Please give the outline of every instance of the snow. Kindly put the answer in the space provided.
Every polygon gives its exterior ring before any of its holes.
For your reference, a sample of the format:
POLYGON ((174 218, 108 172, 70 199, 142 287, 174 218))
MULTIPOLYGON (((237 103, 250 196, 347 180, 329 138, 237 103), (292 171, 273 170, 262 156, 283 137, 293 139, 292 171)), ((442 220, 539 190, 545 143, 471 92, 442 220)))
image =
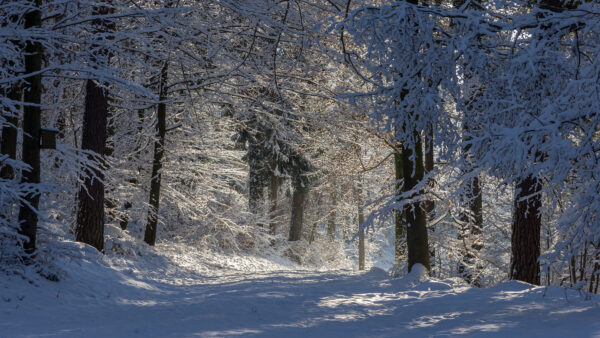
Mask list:
POLYGON ((386 271, 375 267, 366 272, 304 270, 281 258, 227 255, 201 251, 181 244, 162 244, 153 249, 140 245, 135 249, 135 258, 109 253, 103 256, 83 244, 62 241, 63 256, 53 262, 60 282, 51 282, 27 271, 23 274, 30 282, 17 275, 0 275, 0 337, 72 336, 101 337, 172 337, 199 336, 203 337, 249 335, 280 337, 319 336, 445 336, 452 335, 481 336, 533 336, 555 337, 600 335, 599 297, 557 287, 537 287, 518 282, 507 282, 488 289, 473 288, 455 279, 438 280, 428 277, 423 266, 415 266, 410 274, 400 278, 390 278, 386 271))

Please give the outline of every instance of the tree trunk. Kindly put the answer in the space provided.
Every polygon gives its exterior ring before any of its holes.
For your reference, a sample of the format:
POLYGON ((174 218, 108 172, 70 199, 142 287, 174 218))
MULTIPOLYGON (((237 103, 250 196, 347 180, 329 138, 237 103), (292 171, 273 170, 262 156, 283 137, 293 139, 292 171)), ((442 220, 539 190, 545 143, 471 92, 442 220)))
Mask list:
MULTIPOLYGON (((104 192, 103 175, 102 170, 92 170, 92 172, 87 172, 84 180, 84 184, 80 189, 78 196, 79 204, 79 209, 77 215, 77 221, 76 240, 85 243, 90 244, 98 250, 103 252, 104 244, 104 192)), ((103 156, 105 149, 108 102, 106 94, 102 88, 92 80, 87 80, 86 88, 85 107, 82 138, 82 149, 94 151, 98 156, 103 156)))
POLYGON ((289 241, 297 241, 301 239, 303 222, 304 207, 305 199, 307 192, 308 188, 299 186, 296 186, 293 191, 292 198, 292 204, 291 225, 289 235, 289 241))
POLYGON ((365 231, 361 226, 364 222, 364 214, 362 196, 362 184, 363 183, 359 182, 357 191, 358 205, 358 215, 359 237, 359 244, 358 248, 359 254, 359 270, 365 270, 365 231))
MULTIPOLYGON (((92 170, 86 173, 84 180, 84 184, 80 189, 78 195, 79 207, 77 215, 76 240, 91 245, 103 253, 104 246, 105 200, 103 168, 99 170, 92 170)), ((94 151, 102 160, 101 166, 105 165, 103 160, 106 148, 108 108, 108 95, 100 85, 91 79, 88 79, 86 85, 85 107, 82 131, 82 149, 94 151)), ((114 25, 103 19, 97 19, 93 21, 95 28, 95 33, 106 33, 114 29, 114 25)), ((94 56, 95 60, 99 65, 108 66, 110 62, 110 54, 108 50, 102 49, 94 56)), ((112 8, 107 6, 101 6, 93 9, 94 14, 100 16, 112 13, 112 8)))
POLYGON ((337 200, 335 192, 334 191, 331 195, 331 202, 330 200, 331 206, 328 216, 327 229, 327 233, 330 240, 332 241, 335 239, 336 225, 336 208, 337 200))
POLYGON ((316 221, 314 222, 312 227, 311 232, 309 239, 309 244, 312 244, 314 242, 318 226, 318 222, 316 221))
MULTIPOLYGON (((26 89, 24 93, 24 101, 27 105, 24 106, 23 126, 23 134, 22 160, 31 167, 31 170, 23 172, 22 183, 35 184, 40 183, 40 126, 41 112, 40 108, 42 88, 41 81, 41 74, 26 77, 26 89)), ((21 204, 18 218, 21 225, 19 233, 27 237, 28 241, 24 243, 24 249, 26 254, 33 254, 36 246, 37 221, 38 222, 37 210, 39 203, 39 194, 35 193, 31 193, 24 197, 26 203, 21 204)), ((37 42, 27 41, 25 48, 25 74, 32 74, 40 71, 42 62, 42 48, 41 43, 37 42)), ((41 0, 34 0, 30 2, 36 9, 25 14, 25 28, 41 27, 41 12, 39 9, 41 5, 41 0)))
POLYGON ((248 148, 249 174, 248 190, 249 192, 249 211, 254 215, 261 215, 261 208, 263 200, 264 187, 260 172, 261 168, 260 164, 263 160, 259 158, 259 146, 252 141, 250 141, 248 148))
POLYGON ((276 165, 274 160, 271 165, 269 185, 269 192, 270 208, 269 213, 270 225, 270 231, 272 235, 276 235, 277 229, 276 216, 277 218, 277 206, 279 183, 279 178, 275 175, 276 165))
MULTIPOLYGON (((430 127, 427 131, 424 144, 425 148, 425 164, 424 171, 426 175, 433 171, 434 167, 434 152, 433 127, 430 127)), ((429 222, 435 218, 434 212, 435 208, 435 202, 431 199, 429 199, 423 203, 423 207, 426 213, 427 220, 429 222)), ((431 272, 435 271, 435 247, 432 245, 429 252, 430 256, 431 272)), ((427 182, 429 187, 433 188, 436 182, 430 177, 427 182)), ((430 225, 428 229, 429 233, 433 233, 436 229, 430 225)))
POLYGON ((540 285, 540 266, 538 261, 540 254, 540 240, 541 218, 540 213, 541 203, 540 192, 542 187, 538 179, 531 176, 529 176, 518 182, 516 186, 516 194, 514 204, 514 210, 511 241, 512 247, 512 256, 510 274, 511 279, 518 280, 537 285, 540 285))
MULTIPOLYGON (((530 175, 524 179, 517 182, 516 187, 516 193, 511 237, 512 251, 510 274, 511 279, 523 281, 536 285, 540 285, 540 267, 539 263, 540 249, 540 241, 541 219, 540 211, 541 207, 541 193, 542 186, 538 179, 530 175)), ((540 3, 540 8, 550 10, 554 12, 562 12, 563 8, 563 3, 559 0, 542 0, 540 3)), ((551 26, 542 26, 543 29, 549 29, 551 26)), ((544 156, 540 156, 542 162, 544 156)), ((545 16, 540 13, 540 17, 545 16)))
MULTIPOLYGON (((408 270, 410 272, 414 264, 422 264, 428 271, 430 270, 429 251, 426 215, 419 202, 404 205, 404 213, 406 218, 407 228, 408 270)), ((417 184, 423 180, 424 175, 424 171, 422 143, 417 133, 415 131, 415 142, 413 150, 402 145, 402 161, 404 182, 403 191, 407 192, 413 189, 417 184)))
POLYGON ((154 145, 154 154, 151 181, 148 217, 144 237, 144 241, 151 246, 155 245, 157 229, 160 195, 162 162, 164 154, 164 150, 166 131, 166 109, 167 89, 166 87, 167 83, 168 61, 163 65, 160 76, 159 97, 160 101, 157 106, 157 122, 156 126, 157 138, 154 145))
MULTIPOLYGON (((406 223, 404 218, 404 214, 403 210, 395 210, 394 214, 395 218, 395 263, 402 259, 406 256, 406 223)), ((396 185, 395 187, 398 195, 402 193, 402 184, 399 182, 403 180, 403 175, 402 154, 396 150, 394 153, 394 162, 396 185)), ((400 146, 398 143, 398 149, 400 146)))

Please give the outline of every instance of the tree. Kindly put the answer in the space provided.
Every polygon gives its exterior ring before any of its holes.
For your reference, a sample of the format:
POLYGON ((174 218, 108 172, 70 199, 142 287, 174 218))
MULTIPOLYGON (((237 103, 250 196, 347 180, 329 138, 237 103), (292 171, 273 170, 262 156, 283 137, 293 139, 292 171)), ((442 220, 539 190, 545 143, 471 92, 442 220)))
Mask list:
MULTIPOLYGON (((401 259, 406 258, 406 223, 404 217, 404 211, 401 209, 394 210, 395 234, 395 258, 396 264, 400 258, 401 259)), ((395 148, 393 157, 395 177, 396 183, 395 187, 397 195, 401 195, 402 191, 403 173, 403 167, 402 156, 399 143, 395 148)))
POLYGON ((160 71, 159 102, 157 106, 156 139, 154 145, 154 153, 151 180, 150 195, 148 217, 146 228, 144 235, 144 241, 151 246, 155 245, 157 228, 160 197, 162 163, 164 154, 166 130, 166 110, 167 90, 168 68, 168 61, 165 62, 160 71))
MULTIPOLYGON (((406 237, 408 261, 408 271, 410 272, 415 263, 422 264, 425 268, 430 269, 430 257, 428 241, 428 235, 426 214, 420 203, 404 204, 404 212, 407 228, 406 237)), ((417 135, 414 145, 414 149, 402 146, 402 153, 403 175, 404 179, 403 190, 406 193, 411 193, 416 186, 423 181, 424 175, 424 171, 422 143, 417 135)))
MULTIPOLYGON (((89 169, 85 174, 84 181, 78 193, 79 206, 77 216, 76 240, 91 245, 101 252, 104 250, 105 192, 103 168, 89 169)), ((91 78, 86 81, 85 108, 82 127, 82 149, 89 150, 97 155, 102 167, 103 157, 106 149, 107 123, 109 105, 106 84, 101 84, 91 78)), ((110 59, 108 49, 100 49, 93 61, 98 70, 108 66, 110 59)), ((103 19, 94 19, 95 34, 106 33, 111 29, 112 24, 103 19)), ((110 2, 106 2, 92 10, 97 15, 105 15, 111 12, 110 2)))
POLYGON ((292 172, 292 185, 293 187, 292 200, 291 223, 289 235, 289 241, 297 241, 301 239, 303 226, 304 212, 305 201, 309 188, 309 179, 307 174, 311 169, 309 162, 304 157, 302 154, 296 153, 291 160, 294 165, 294 168, 292 172))
POLYGON ((356 191, 358 208, 358 225, 359 243, 358 247, 359 257, 359 267, 358 265, 359 270, 365 270, 365 230, 363 225, 364 221, 364 211, 362 193, 363 195, 362 186, 362 177, 359 178, 356 191))
MULTIPOLYGON (((26 184, 40 184, 40 136, 41 112, 40 108, 42 89, 40 72, 42 64, 42 44, 38 41, 30 40, 25 43, 25 79, 26 83, 24 97, 23 135, 22 159, 31 168, 23 173, 22 182, 26 184)), ((35 253, 38 216, 37 212, 40 196, 38 192, 34 190, 27 195, 20 207, 18 217, 21 227, 19 233, 29 239, 24 244, 25 253, 30 255, 35 253)), ((32 9, 25 14, 25 29, 31 29, 41 27, 41 0, 31 0, 32 9)))

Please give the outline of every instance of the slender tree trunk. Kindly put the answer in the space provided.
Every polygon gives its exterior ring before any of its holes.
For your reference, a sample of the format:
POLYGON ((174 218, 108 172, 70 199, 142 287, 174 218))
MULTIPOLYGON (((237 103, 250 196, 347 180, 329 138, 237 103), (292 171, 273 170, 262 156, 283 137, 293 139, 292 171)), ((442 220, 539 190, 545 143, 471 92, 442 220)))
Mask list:
MULTIPOLYGON (((473 178, 471 185, 470 195, 469 197, 471 201, 469 205, 470 206, 470 210, 473 216, 473 223, 471 227, 471 232, 472 236, 471 241, 471 248, 474 253, 479 253, 483 248, 483 232, 482 195, 479 176, 473 178)), ((481 288, 481 281, 480 276, 483 266, 479 265, 475 261, 476 275, 472 280, 473 285, 481 288)))
MULTIPOLYGON (((427 131, 424 144, 425 148, 425 162, 424 171, 426 175, 433 171, 434 167, 434 150, 433 127, 430 127, 427 131)), ((435 217, 434 213, 435 207, 435 203, 431 198, 423 203, 423 206, 426 213, 428 222, 431 222, 435 217)), ((435 247, 432 245, 429 250, 430 256, 431 271, 433 274, 435 267, 435 247)), ((429 187, 432 188, 434 187, 435 183, 434 179, 430 177, 427 182, 429 187)), ((430 225, 428 229, 429 233, 433 233, 436 229, 430 225)))
MULTIPOLYGON (((26 77, 26 89, 24 93, 24 101, 23 134, 22 160, 32 168, 28 171, 24 171, 22 179, 22 183, 35 184, 40 183, 40 126, 41 112, 40 108, 42 88, 41 81, 41 74, 26 77)), ((24 249, 26 254, 34 254, 36 246, 37 223, 38 221, 37 210, 39 203, 39 194, 35 193, 31 193, 24 197, 26 202, 21 204, 18 218, 21 225, 19 233, 27 237, 28 241, 24 243, 24 249)), ((40 71, 42 62, 42 48, 41 43, 37 42, 27 41, 25 48, 25 74, 32 74, 40 71)), ((41 5, 41 0, 34 0, 30 2, 36 9, 25 14, 25 28, 41 27, 41 12, 39 9, 41 5)))
MULTIPOLYGON (((402 259, 406 256, 406 224, 403 210, 395 210, 394 214, 395 218, 395 261, 397 262, 402 259)), ((399 182, 403 180, 403 173, 402 154, 398 151, 394 151, 394 162, 396 185, 395 187, 398 194, 402 193, 402 184, 399 182)), ((398 143, 397 147, 398 149, 401 147, 398 143)))
MULTIPOLYGON (((410 272, 414 264, 420 263, 428 270, 430 270, 429 251, 426 215, 420 203, 411 203, 404 206, 404 213, 406 218, 407 228, 408 270, 410 272)), ((402 159, 404 183, 403 190, 407 192, 413 189, 417 184, 423 180, 424 174, 424 161, 422 147, 422 143, 417 133, 415 132, 415 138, 414 151, 402 144, 402 159)))
POLYGON ((261 208, 263 200, 264 189, 263 182, 260 175, 261 166, 260 165, 261 159, 258 158, 258 146, 252 142, 250 142, 248 147, 249 169, 249 180, 248 184, 249 196, 249 211, 254 215, 261 215, 261 208))
POLYGON ((309 239, 309 244, 312 244, 314 241, 316 234, 318 226, 318 222, 314 221, 316 222, 313 222, 313 227, 312 225, 311 233, 309 239))
POLYGON ((540 215, 541 201, 540 197, 541 185, 537 178, 529 176, 518 182, 517 181, 511 241, 512 247, 512 256, 510 274, 511 279, 518 280, 537 285, 540 283, 540 266, 538 261, 540 254, 540 237, 541 219, 540 215))
POLYGON ((359 254, 359 270, 365 270, 365 231, 361 226, 364 222, 364 215, 362 195, 362 182, 359 181, 358 186, 357 192, 358 206, 358 216, 359 238, 359 244, 358 248, 359 254))
POLYGON ((157 122, 156 126, 157 138, 154 145, 154 154, 151 181, 148 217, 144 237, 144 241, 151 246, 155 245, 157 229, 160 195, 162 162, 164 154, 164 150, 166 131, 166 107, 167 91, 168 67, 168 61, 163 65, 160 76, 159 97, 160 101, 157 106, 157 122))
POLYGON ((302 231, 305 199, 308 189, 307 187, 296 186, 293 191, 292 198, 292 204, 291 225, 289 235, 289 241, 297 241, 301 239, 302 231))
POLYGON ((337 198, 335 192, 333 192, 330 197, 332 199, 330 200, 331 206, 328 216, 327 229, 327 233, 330 240, 331 241, 335 240, 336 224, 336 210, 337 198))
POLYGON ((277 206, 279 183, 279 178, 275 175, 276 165, 274 159, 271 164, 269 187, 270 211, 269 209, 270 227, 270 231, 272 235, 275 235, 277 231, 277 225, 276 221, 277 213, 277 206))

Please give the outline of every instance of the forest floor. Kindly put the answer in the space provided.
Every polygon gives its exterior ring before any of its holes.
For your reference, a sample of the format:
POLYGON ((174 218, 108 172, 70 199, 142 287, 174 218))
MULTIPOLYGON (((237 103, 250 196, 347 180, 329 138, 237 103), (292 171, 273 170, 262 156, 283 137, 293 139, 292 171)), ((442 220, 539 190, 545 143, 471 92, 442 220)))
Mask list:
POLYGON ((77 337, 201 337, 246 335, 275 337, 424 336, 581 337, 600 336, 600 298, 557 287, 545 288, 512 281, 487 289, 472 288, 454 280, 435 280, 416 273, 392 280, 384 270, 374 268, 367 272, 299 270, 290 262, 247 256, 228 257, 197 251, 189 247, 158 245, 156 249, 145 249, 129 256, 107 254, 103 256, 92 249, 73 242, 62 242, 62 256, 52 262, 60 282, 49 281, 32 272, 8 276, 0 274, 0 337, 72 336, 77 337))

